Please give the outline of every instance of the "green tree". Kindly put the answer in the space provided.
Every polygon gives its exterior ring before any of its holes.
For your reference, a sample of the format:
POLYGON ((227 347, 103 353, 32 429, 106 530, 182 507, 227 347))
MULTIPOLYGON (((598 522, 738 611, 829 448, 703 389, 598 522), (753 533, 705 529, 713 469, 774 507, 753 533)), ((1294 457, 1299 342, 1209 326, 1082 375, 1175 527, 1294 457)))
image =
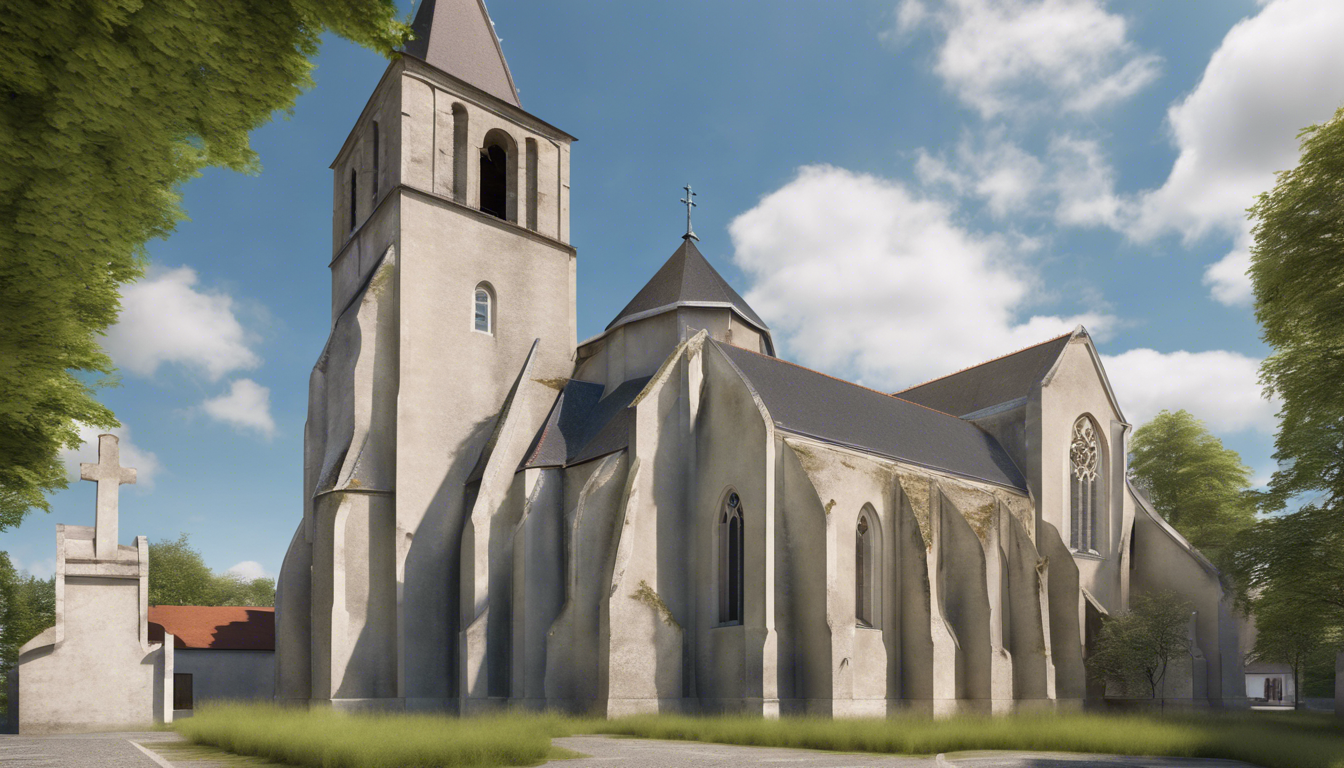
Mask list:
POLYGON ((1304 668, 1328 641, 1329 631, 1319 620, 1304 620, 1304 606, 1292 593, 1285 595, 1276 590, 1268 590, 1254 600, 1253 609, 1257 634, 1253 648, 1247 655, 1247 661, 1277 663, 1284 663, 1291 666, 1295 683, 1295 707, 1301 708, 1304 684, 1304 668))
POLYGON ((299 92, 312 85, 311 72, 322 34, 328 30, 389 56, 410 31, 392 0, 178 0, 146 3, 141 0, 6 0, 0 32, 0 426, 0 530, 18 524, 30 509, 50 511, 44 494, 67 485, 59 450, 78 447, 78 421, 104 429, 117 425, 113 413, 95 400, 95 387, 105 385, 113 367, 97 339, 118 318, 120 285, 144 274, 146 241, 168 235, 183 217, 178 187, 208 166, 255 172, 259 166, 247 136, 277 111, 291 109, 299 92))
POLYGON ((1305 493, 1320 493, 1319 505, 1344 515, 1344 385, 1344 283, 1344 106, 1326 123, 1309 126, 1299 134, 1301 154, 1298 166, 1279 174, 1274 189, 1261 195, 1249 212, 1254 223, 1250 275, 1254 286, 1256 314, 1262 328, 1262 337, 1274 350, 1261 365, 1261 378, 1267 392, 1282 399, 1281 421, 1275 444, 1280 469, 1272 478, 1268 507, 1283 508, 1290 497, 1305 493))
POLYGON ((1247 494, 1250 472, 1236 451, 1224 447, 1220 440, 1209 432, 1203 423, 1185 410, 1163 411, 1135 431, 1130 444, 1132 478, 1147 491, 1156 510, 1196 547, 1220 567, 1225 567, 1236 535, 1254 523, 1254 508, 1247 494))
POLYGON ((1266 517, 1238 537, 1231 560, 1231 570, 1244 605, 1253 603, 1249 596, 1272 592, 1276 599, 1297 607, 1300 621, 1328 627, 1344 627, 1344 528, 1336 512, 1316 505, 1308 505, 1292 513, 1266 517))
POLYGON ((1189 651, 1188 625, 1191 608, 1172 591, 1136 594, 1132 599, 1130 610, 1105 621, 1097 642, 1097 648, 1087 661, 1088 670, 1094 677, 1116 686, 1128 694, 1144 689, 1150 698, 1157 698, 1171 661, 1189 651))
POLYGON ((8 715, 8 675, 17 662, 19 648, 55 623, 55 600, 54 579, 41 579, 17 572, 6 553, 0 551, 0 704, 8 715))
POLYGON ((255 606, 270 606, 274 604, 275 586, 273 579, 262 577, 250 581, 233 574, 215 574, 207 566, 200 552, 191 547, 188 536, 184 533, 175 541, 165 540, 149 543, 149 601, 150 605, 255 606))

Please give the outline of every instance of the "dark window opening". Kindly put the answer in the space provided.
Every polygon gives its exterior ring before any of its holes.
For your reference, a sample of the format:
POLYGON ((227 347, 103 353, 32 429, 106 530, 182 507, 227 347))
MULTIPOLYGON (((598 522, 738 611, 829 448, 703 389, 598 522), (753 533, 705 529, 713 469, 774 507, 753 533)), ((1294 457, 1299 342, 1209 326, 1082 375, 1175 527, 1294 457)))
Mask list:
POLYGON ((720 624, 741 624, 744 618, 744 524, 740 499, 734 491, 728 495, 720 521, 720 624))
POLYGON ((176 673, 173 676, 173 709, 178 710, 190 710, 194 709, 193 675, 176 673))
POLYGON ((349 226, 350 232, 354 230, 356 225, 357 207, 357 172, 352 169, 350 179, 349 212, 349 226))
POLYGON ((480 160, 480 211, 502 219, 507 219, 507 194, 508 190, 507 177, 508 161, 507 152, 496 144, 482 149, 480 160))
POLYGON ((372 194, 372 198, 376 201, 379 190, 380 162, 380 149, 379 126, 378 121, 373 121, 372 126, 372 194))
POLYGON ((860 627, 874 627, 873 594, 873 587, 870 571, 872 569, 871 534, 867 516, 863 515, 859 519, 856 536, 855 576, 856 582, 856 622, 860 627))

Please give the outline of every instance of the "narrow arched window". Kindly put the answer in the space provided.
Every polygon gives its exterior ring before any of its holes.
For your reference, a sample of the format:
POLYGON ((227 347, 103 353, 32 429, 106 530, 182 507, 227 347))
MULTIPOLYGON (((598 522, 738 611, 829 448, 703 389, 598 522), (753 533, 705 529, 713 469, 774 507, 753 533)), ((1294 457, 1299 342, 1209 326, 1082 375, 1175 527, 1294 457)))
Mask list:
POLYGON ((372 121, 372 192, 371 197, 376 203, 379 191, 380 163, 380 144, 379 125, 378 121, 372 121))
POLYGON ((1069 456, 1070 462, 1070 544, 1075 551, 1097 552, 1099 548, 1099 532, 1102 507, 1100 467, 1101 463, 1101 448, 1095 425, 1090 418, 1083 416, 1076 421, 1073 427, 1069 456))
POLYGON ((453 196, 459 203, 468 204, 468 116, 465 106, 459 103, 453 103, 451 110, 453 125, 453 196))
POLYGON ((349 230, 353 231, 356 225, 357 209, 357 171, 352 168, 350 176, 349 215, 349 230))
POLYGON ((719 521, 719 621, 724 624, 742 623, 744 614, 743 588, 744 552, 744 519, 740 498, 736 492, 729 491, 725 499, 719 521))
POLYGON ((493 316, 494 309, 492 296, 488 288, 483 285, 476 287, 474 293, 474 302, 473 325, 474 330, 492 335, 494 329, 493 316))
POLYGON ((876 556, 874 541, 876 534, 866 510, 860 514, 856 529, 855 574, 856 602, 855 612, 856 624, 865 627, 876 627, 875 614, 874 588, 876 580, 876 556))

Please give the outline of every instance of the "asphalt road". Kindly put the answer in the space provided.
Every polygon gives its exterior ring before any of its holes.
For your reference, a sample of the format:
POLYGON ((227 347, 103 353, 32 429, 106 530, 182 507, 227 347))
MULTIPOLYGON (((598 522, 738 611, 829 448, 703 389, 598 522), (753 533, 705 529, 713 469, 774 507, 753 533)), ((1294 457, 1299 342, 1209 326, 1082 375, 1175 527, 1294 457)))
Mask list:
POLYGON ((1249 764, 1235 761, 1170 758, 1123 757, 1102 755, 1005 753, 1001 752, 955 753, 930 757, 901 757, 722 745, 702 743, 584 736, 554 739, 553 744, 591 757, 547 763, 558 768, 591 768, 618 766, 625 768, 669 768, 761 766, 805 766, 809 768, 843 768, 869 766, 889 768, 937 768, 941 766, 957 766, 961 768, 1185 768, 1252 768, 1249 764))
MULTIPOLYGON (((701 768, 753 766, 798 766, 810 768, 859 768, 866 765, 893 768, 937 768, 944 765, 965 768, 1224 768, 1253 768, 1248 764, 1234 761, 1167 758, 1142 758, 1076 754, 978 753, 957 753, 927 757, 904 757, 720 745, 703 743, 585 736, 554 739, 554 744, 589 757, 547 763, 558 768, 701 768)), ((126 732, 52 736, 26 736, 0 735, 0 768, 205 768, 207 763, 196 761, 171 761, 172 753, 150 756, 132 742, 142 743, 152 752, 155 742, 180 740, 173 732, 126 732)))

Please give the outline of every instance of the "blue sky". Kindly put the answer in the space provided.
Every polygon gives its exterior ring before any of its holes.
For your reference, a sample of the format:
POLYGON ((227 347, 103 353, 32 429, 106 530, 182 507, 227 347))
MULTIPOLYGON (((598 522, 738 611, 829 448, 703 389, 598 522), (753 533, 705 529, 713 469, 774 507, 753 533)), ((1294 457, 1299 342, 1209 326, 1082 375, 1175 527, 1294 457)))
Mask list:
MULTIPOLYGON (((490 8, 525 109, 580 138, 572 157, 572 239, 579 252, 579 338, 598 332, 679 245, 685 214, 677 201, 688 181, 699 192, 695 223, 703 251, 772 326, 785 357, 870 386, 895 390, 1086 325, 1098 342, 1127 418, 1138 425, 1162 408, 1186 408, 1201 418, 1264 479, 1271 471, 1275 405, 1261 400, 1254 370, 1263 354, 1243 274, 1248 240, 1243 210, 1297 159, 1295 133, 1344 102, 1344 4, 1302 0, 1104 3, 1099 0, 790 0, 786 2, 491 2, 490 8)), ((386 65, 377 55, 331 38, 317 60, 316 87, 252 138, 264 168, 257 177, 213 170, 183 187, 187 220, 170 239, 151 243, 152 273, 126 291, 124 318, 105 343, 121 370, 121 385, 102 394, 123 422, 123 458, 140 469, 142 483, 123 490, 121 532, 158 539, 188 533, 214 569, 275 575, 301 512, 302 437, 308 374, 329 330, 330 163, 386 65)), ((94 485, 77 482, 53 497, 53 514, 36 514, 0 538, 19 566, 47 576, 54 565, 54 523, 93 524, 94 485)))

